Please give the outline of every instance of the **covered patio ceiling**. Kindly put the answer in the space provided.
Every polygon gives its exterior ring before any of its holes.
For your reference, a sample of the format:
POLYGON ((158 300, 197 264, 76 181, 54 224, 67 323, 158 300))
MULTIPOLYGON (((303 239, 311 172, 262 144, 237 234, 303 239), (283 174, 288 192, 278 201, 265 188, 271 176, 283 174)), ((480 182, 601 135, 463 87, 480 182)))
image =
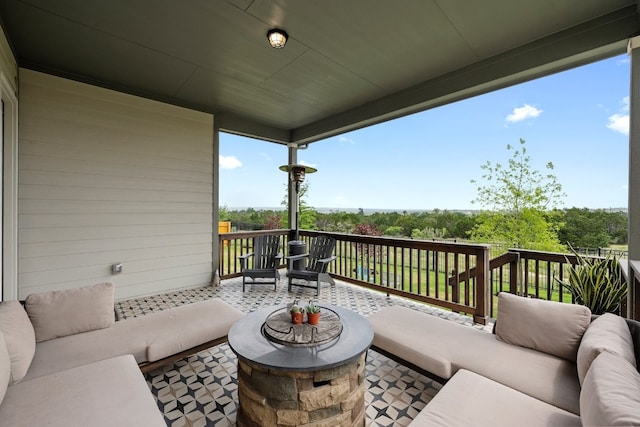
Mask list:
POLYGON ((214 114, 221 130, 281 143, 307 144, 340 133, 434 107, 624 52, 629 37, 640 33, 637 0, 411 0, 379 2, 364 0, 333 0, 311 1, 289 0, 92 0, 1 0, 0 18, 20 66, 214 114), (290 37, 285 49, 273 49, 267 44, 266 33, 272 27, 284 28, 290 37))

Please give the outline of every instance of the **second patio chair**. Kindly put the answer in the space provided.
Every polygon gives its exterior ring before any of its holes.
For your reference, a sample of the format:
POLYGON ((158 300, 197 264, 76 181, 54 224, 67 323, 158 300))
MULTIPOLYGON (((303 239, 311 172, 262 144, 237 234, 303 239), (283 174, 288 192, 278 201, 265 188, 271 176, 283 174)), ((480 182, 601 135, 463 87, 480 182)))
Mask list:
POLYGON ((253 247, 253 252, 248 253, 239 257, 243 279, 243 293, 247 283, 252 284, 273 284, 276 291, 279 274, 278 270, 283 254, 279 252, 280 236, 274 235, 265 235, 254 238, 253 247), (252 268, 249 268, 249 258, 253 257, 253 263, 252 268), (252 280, 247 282, 247 277, 252 280))
POLYGON ((288 264, 288 288, 291 292, 292 285, 316 289, 316 295, 319 295, 320 287, 320 282, 326 282, 335 285, 334 279, 327 272, 328 264, 337 258, 333 253, 335 246, 335 239, 327 236, 317 236, 311 241, 309 253, 296 255, 287 256, 288 264), (296 261, 305 260, 305 258, 307 262, 304 268, 295 269, 296 261), (306 284, 293 283, 293 279, 305 280, 306 284), (315 281, 315 285, 309 283, 315 281))

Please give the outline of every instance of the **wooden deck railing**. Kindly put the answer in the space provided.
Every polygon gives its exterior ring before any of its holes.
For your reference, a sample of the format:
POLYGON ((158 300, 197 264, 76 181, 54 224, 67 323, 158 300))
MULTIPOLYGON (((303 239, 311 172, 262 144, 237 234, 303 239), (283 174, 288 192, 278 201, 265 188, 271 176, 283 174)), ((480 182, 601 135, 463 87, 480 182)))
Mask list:
MULTIPOLYGON (((312 237, 323 234, 336 238, 335 261, 329 265, 329 273, 337 279, 380 291, 432 304, 455 311, 472 315, 476 322, 486 324, 488 317, 487 290, 489 267, 489 247, 485 245, 439 242, 310 231, 302 230, 299 238, 306 242, 308 248, 312 237)), ((220 278, 240 276, 240 267, 237 256, 251 251, 252 239, 261 234, 277 233, 283 237, 283 253, 287 254, 287 230, 263 231, 220 234, 220 278)))
POLYGON ((490 317, 497 317, 497 294, 502 291, 538 298, 569 303, 573 302, 570 293, 556 282, 555 278, 561 281, 568 277, 568 266, 577 262, 576 257, 571 254, 556 253, 521 249, 509 249, 508 252, 492 260, 490 264, 491 271, 490 276, 491 287, 490 304, 490 317))
MULTIPOLYGON (((504 254, 489 261, 489 246, 485 245, 392 238, 301 230, 300 239, 306 242, 308 248, 312 237, 320 235, 328 235, 336 239, 336 260, 329 265, 329 273, 337 279, 375 290, 427 303, 473 316, 475 322, 486 324, 489 317, 497 318, 497 294, 502 291, 543 299, 572 303, 572 295, 555 281, 568 278, 568 265, 577 263, 575 255, 519 249, 510 249, 504 254)), ((220 234, 220 257, 219 270, 222 279, 241 275, 237 257, 251 251, 253 238, 263 234, 279 234, 283 253, 287 255, 289 230, 264 230, 258 231, 220 234)))

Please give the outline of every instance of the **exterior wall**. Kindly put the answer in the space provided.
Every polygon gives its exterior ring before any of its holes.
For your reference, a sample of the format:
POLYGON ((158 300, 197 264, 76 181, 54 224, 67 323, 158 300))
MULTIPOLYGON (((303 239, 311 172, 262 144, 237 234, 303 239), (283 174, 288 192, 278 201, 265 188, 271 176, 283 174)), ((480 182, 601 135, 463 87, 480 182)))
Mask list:
POLYGON ((213 116, 88 85, 28 70, 20 69, 19 204, 19 295, 21 299, 34 292, 78 287, 104 281, 112 281, 116 286, 116 298, 120 299, 211 283, 212 273, 213 116), (123 274, 111 275, 111 264, 123 262, 123 274))
POLYGON ((2 191, 2 196, 0 213, 2 254, 0 261, 1 271, 0 282, 0 300, 10 300, 17 299, 17 171, 18 117, 17 82, 18 69, 16 61, 4 33, 0 28, 0 98, 4 106, 4 118, 2 122, 0 139, 2 142, 0 150, 0 156, 3 172, 0 178, 0 187, 2 191))
POLYGON ((17 89, 17 64, 2 28, 0 26, 0 73, 8 82, 12 87, 14 91, 17 89))

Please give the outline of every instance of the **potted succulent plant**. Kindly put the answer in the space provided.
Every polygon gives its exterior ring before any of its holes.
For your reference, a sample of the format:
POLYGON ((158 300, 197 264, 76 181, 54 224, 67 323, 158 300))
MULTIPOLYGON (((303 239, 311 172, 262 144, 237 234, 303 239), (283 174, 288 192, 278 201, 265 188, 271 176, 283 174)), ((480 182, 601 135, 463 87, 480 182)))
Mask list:
POLYGON ((307 314, 307 322, 311 325, 317 325, 319 321, 320 315, 320 306, 316 304, 309 300, 309 304, 308 304, 305 309, 307 314))
POLYGON ((298 302, 296 300, 290 308, 291 320, 292 324, 301 324, 303 321, 304 313, 304 309, 296 303, 298 302))

